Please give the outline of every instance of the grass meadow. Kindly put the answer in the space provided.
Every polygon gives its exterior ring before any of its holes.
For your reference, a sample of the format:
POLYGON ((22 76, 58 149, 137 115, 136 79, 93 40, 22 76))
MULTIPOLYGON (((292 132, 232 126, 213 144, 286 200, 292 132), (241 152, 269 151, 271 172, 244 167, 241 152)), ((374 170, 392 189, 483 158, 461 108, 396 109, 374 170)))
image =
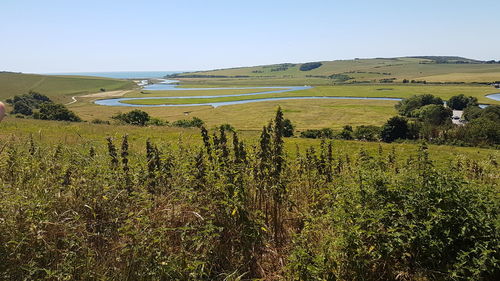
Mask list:
POLYGON ((71 101, 71 96, 99 92, 102 87, 108 91, 126 89, 131 89, 135 87, 134 83, 130 81, 114 79, 94 77, 64 76, 57 76, 30 74, 9 73, 5 72, 0 74, 0 100, 4 100, 13 96, 27 93, 31 90, 45 94, 55 101, 63 103, 71 101))
MULTIPOLYGON (((145 142, 149 139, 159 144, 176 147, 180 144, 195 146, 203 145, 199 128, 151 127, 142 127, 126 125, 113 125, 81 123, 20 119, 7 117, 0 125, 0 147, 21 141, 27 145, 27 141, 31 137, 38 142, 52 146, 60 144, 73 146, 85 150, 93 146, 97 147, 105 145, 107 136, 119 140, 123 135, 128 134, 131 151, 141 152, 145 142)), ((429 153, 431 158, 445 168, 452 160, 459 156, 478 161, 485 161, 493 158, 500 159, 500 150, 472 147, 443 146, 429 145, 429 153)), ((392 144, 357 141, 334 140, 333 145, 335 149, 343 153, 352 154, 357 153, 360 149, 364 149, 372 153, 376 153, 380 146, 387 154, 393 146, 397 152, 405 157, 415 155, 419 144, 407 143, 396 143, 392 144)), ((310 146, 319 146, 320 140, 293 137, 285 139, 285 145, 288 152, 292 157, 298 147, 302 151, 310 146)), ((250 146, 257 146, 260 131, 254 130, 247 130, 236 127, 241 138, 250 146)), ((284 113, 286 118, 293 118, 292 112, 285 108, 284 113)), ((264 126, 273 116, 271 115, 262 119, 261 125, 264 126)))

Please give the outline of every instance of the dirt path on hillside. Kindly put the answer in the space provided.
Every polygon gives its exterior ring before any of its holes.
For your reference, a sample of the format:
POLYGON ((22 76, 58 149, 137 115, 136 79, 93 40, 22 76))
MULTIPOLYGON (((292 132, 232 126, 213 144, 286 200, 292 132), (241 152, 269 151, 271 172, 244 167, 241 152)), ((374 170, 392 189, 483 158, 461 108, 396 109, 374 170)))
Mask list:
POLYGON ((88 97, 92 98, 96 98, 107 97, 107 98, 112 97, 120 97, 130 92, 132 92, 132 90, 116 90, 118 91, 100 92, 79 96, 73 96, 71 97, 72 101, 68 103, 64 104, 66 105, 70 105, 77 102, 77 97, 83 97, 88 98, 88 97))
POLYGON ((117 97, 122 96, 132 91, 133 90, 120 90, 116 91, 113 91, 101 92, 85 95, 79 96, 82 97, 117 97))

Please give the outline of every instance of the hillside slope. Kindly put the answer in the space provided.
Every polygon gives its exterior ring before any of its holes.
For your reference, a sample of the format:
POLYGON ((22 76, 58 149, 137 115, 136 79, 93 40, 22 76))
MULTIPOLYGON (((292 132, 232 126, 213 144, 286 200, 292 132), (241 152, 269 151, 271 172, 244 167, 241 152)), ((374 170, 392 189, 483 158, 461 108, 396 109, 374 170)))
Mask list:
POLYGON ((48 96, 57 101, 65 101, 69 100, 71 95, 98 92, 101 88, 107 91, 122 89, 126 89, 134 87, 134 82, 124 80, 95 77, 60 76, 29 74, 6 72, 0 72, 0 100, 4 100, 15 95, 27 93, 31 90, 39 92, 48 96))
POLYGON ((433 82, 469 82, 489 83, 500 80, 500 63, 485 62, 457 57, 441 57, 429 56, 422 57, 383 58, 328 61, 318 62, 315 66, 311 63, 287 63, 271 65, 235 68, 185 73, 174 75, 170 78, 182 79, 193 82, 231 80, 237 82, 247 81, 256 83, 270 81, 296 84, 301 82, 309 84, 358 83, 380 83, 401 82, 405 79, 410 80, 433 82))

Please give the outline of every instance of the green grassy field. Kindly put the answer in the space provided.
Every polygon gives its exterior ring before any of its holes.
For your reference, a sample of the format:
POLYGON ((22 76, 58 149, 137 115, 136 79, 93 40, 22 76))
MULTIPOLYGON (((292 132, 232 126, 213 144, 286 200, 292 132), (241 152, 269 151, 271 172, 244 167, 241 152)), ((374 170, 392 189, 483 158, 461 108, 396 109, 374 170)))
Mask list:
MULTIPOLYGON (((26 142, 31 135, 37 142, 55 145, 60 143, 88 148, 92 146, 98 146, 105 147, 106 142, 105 138, 109 136, 118 139, 127 133, 132 151, 142 151, 147 138, 158 144, 171 146, 186 145, 198 146, 202 144, 200 132, 197 128, 189 129, 166 127, 144 127, 120 125, 103 125, 84 123, 76 123, 9 118, 0 123, 0 147, 11 142, 26 142)), ((499 158, 500 154, 499 150, 470 147, 441 146, 429 145, 429 153, 432 159, 438 161, 440 165, 445 166, 459 155, 472 160, 486 160, 492 157, 499 158)), ((355 141, 333 140, 335 150, 340 153, 355 154, 362 148, 374 154, 378 152, 379 144, 387 154, 393 146, 399 154, 406 156, 417 154, 418 144, 405 143, 397 144, 378 143, 355 141)), ((293 156, 297 148, 303 151, 310 146, 316 146, 320 145, 320 140, 293 137, 286 139, 285 144, 288 153, 293 156)), ((251 146, 257 145, 260 132, 252 131, 238 130, 241 138, 251 146)), ((265 125, 273 116, 269 115, 262 119, 261 125, 265 125)), ((284 110, 285 117, 291 118, 295 112, 284 110)))
POLYGON ((287 65, 283 64, 225 69, 181 74, 178 78, 183 78, 191 83, 210 83, 221 84, 225 83, 248 84, 254 84, 258 80, 263 86, 269 83, 292 84, 309 84, 314 85, 331 84, 337 82, 326 77, 335 74, 341 74, 346 75, 350 78, 345 82, 358 82, 362 81, 377 82, 383 79, 394 79, 399 82, 404 79, 415 80, 426 80, 434 82, 491 82, 500 80, 500 64, 489 64, 469 63, 465 64, 445 63, 436 63, 429 59, 411 58, 391 58, 387 59, 364 59, 329 61, 323 61, 321 67, 308 71, 300 71, 300 63, 287 65), (228 77, 204 78, 186 78, 194 75, 205 76, 226 76, 228 77), (226 78, 238 76, 240 78, 226 78))
MULTIPOLYGON (((274 114, 278 106, 289 112, 289 117, 299 130, 325 127, 340 128, 345 125, 382 125, 387 119, 396 114, 393 101, 340 100, 291 100, 289 101, 275 101, 251 103, 238 105, 225 106, 214 108, 210 106, 157 107, 143 107, 139 109, 147 112, 152 116, 163 120, 172 121, 197 117, 205 121, 209 126, 213 126, 228 123, 241 129, 248 130, 259 130, 274 114)), ((102 119, 109 120, 113 115, 130 111, 135 107, 107 107, 85 102, 69 106, 72 110, 85 120, 102 119)))
POLYGON ((92 77, 66 76, 53 76, 45 75, 27 74, 0 72, 0 100, 4 100, 15 95, 24 94, 31 90, 39 92, 48 96, 52 99, 58 102, 67 102, 71 101, 71 96, 99 92, 102 87, 108 91, 126 89, 131 89, 135 87, 134 83, 130 81, 115 79, 92 77))
MULTIPOLYGON (((211 90, 187 90, 177 91, 167 90, 151 91, 147 90, 137 91, 133 91, 123 96, 125 97, 158 97, 181 96, 202 96, 227 95, 242 94, 256 92, 261 92, 274 90, 276 89, 264 88, 262 89, 243 89, 211 90)), ((188 87, 191 85, 184 85, 184 87, 188 87)))
MULTIPOLYGON (((266 94, 251 96, 208 98, 172 99, 159 99, 137 100, 126 101, 123 103, 142 105, 177 104, 193 104, 215 102, 221 102, 247 100, 261 98, 286 97, 321 96, 371 97, 405 98, 420 94, 432 94, 446 100, 455 95, 460 94, 477 97, 480 103, 496 104, 500 104, 500 102, 484 97, 489 94, 499 92, 491 86, 477 85, 392 85, 388 86, 382 85, 337 85, 335 86, 317 86, 311 89, 291 92, 272 94, 266 94)), ((147 95, 141 94, 130 95, 130 97, 163 96, 167 97, 171 96, 205 95, 209 93, 215 95, 221 95, 251 92, 253 90, 230 90, 220 91, 215 90, 213 91, 185 91, 190 94, 185 95, 183 91, 160 91, 159 95, 154 92, 149 92, 147 95)))
MULTIPOLYGON (((339 128, 348 124, 353 126, 364 125, 381 125, 389 118, 397 114, 394 108, 396 101, 354 100, 310 100, 271 101, 225 106, 214 108, 209 106, 167 107, 145 107, 141 109, 158 118, 169 121, 197 117, 202 119, 210 126, 227 123, 245 130, 258 130, 273 115, 276 108, 280 106, 289 111, 291 119, 299 130, 328 127, 339 128)), ((445 99, 461 93, 477 97, 481 103, 500 104, 500 102, 483 97, 496 91, 493 87, 477 85, 337 85, 335 86, 317 86, 311 89, 300 91, 275 94, 266 94, 254 96, 236 97, 223 97, 211 99, 177 99, 173 100, 157 99, 129 101, 138 104, 197 103, 276 97, 305 96, 338 96, 361 97, 390 97, 403 98, 418 94, 430 93, 445 99)), ((79 102, 73 104, 68 107, 86 120, 98 119, 108 119, 116 113, 130 111, 131 107, 106 107, 97 105, 92 102, 97 98, 78 98, 79 102)), ((250 89, 240 90, 172 91, 160 91, 159 96, 221 95, 247 93, 255 91, 250 89)), ((154 97, 156 93, 146 94, 132 92, 124 97, 154 97)))

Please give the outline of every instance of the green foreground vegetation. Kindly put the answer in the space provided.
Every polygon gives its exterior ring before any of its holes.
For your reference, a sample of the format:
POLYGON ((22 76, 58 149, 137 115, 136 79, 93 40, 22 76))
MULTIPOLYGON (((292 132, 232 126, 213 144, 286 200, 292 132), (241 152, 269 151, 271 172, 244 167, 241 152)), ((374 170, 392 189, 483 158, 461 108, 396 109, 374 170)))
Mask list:
POLYGON ((323 141, 283 137, 284 119, 280 113, 259 133, 234 134, 223 130, 185 129, 162 127, 118 126, 17 119, 8 118, 0 126, 0 200, 0 278, 11 280, 90 280, 249 280, 257 277, 266 280, 425 280, 497 280, 500 275, 500 242, 498 150, 406 144, 381 144, 352 141, 323 141))

